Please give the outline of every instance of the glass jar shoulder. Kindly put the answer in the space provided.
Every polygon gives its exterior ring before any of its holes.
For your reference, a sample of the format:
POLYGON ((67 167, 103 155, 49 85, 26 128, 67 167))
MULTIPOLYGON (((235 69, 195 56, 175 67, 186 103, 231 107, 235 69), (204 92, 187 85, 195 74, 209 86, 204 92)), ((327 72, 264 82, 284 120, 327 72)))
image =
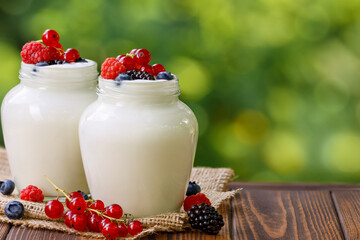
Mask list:
POLYGON ((112 125, 118 128, 129 126, 150 126, 153 128, 159 127, 159 128, 179 126, 186 127, 197 128, 197 121, 195 116, 189 107, 181 101, 179 100, 168 103, 146 104, 133 104, 126 102, 119 102, 116 104, 104 102, 98 99, 98 100, 89 106, 83 113, 81 123, 87 125, 95 124, 97 127, 103 124, 104 126, 108 125, 112 125))

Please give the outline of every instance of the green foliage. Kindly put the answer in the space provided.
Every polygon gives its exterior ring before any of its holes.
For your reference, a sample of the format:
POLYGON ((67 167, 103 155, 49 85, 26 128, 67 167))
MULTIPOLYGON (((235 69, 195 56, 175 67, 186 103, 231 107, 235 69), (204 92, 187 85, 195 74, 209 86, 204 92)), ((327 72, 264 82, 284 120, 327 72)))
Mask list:
POLYGON ((19 52, 26 41, 40 39, 42 32, 48 28, 57 30, 64 48, 72 47, 78 49, 83 57, 92 59, 101 64, 105 58, 129 51, 133 48, 147 48, 153 55, 152 63, 161 63, 178 76, 181 82, 182 100, 192 108, 199 120, 200 134, 195 165, 232 167, 239 176, 238 180, 267 181, 336 181, 355 182, 360 180, 360 105, 358 101, 360 94, 360 0, 327 1, 289 0, 269 1, 265 0, 163 1, 158 0, 118 1, 90 0, 50 1, 18 1, 0 1, 0 95, 2 99, 6 92, 19 82, 17 77, 20 61, 19 52))

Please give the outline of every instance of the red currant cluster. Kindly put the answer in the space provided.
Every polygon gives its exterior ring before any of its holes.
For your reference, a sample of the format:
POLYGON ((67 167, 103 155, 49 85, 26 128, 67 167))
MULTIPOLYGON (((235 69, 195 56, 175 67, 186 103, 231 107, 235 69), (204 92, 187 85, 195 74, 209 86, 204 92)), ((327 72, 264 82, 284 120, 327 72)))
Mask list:
POLYGON ((151 75, 155 77, 161 72, 165 72, 166 71, 164 66, 160 64, 149 65, 151 59, 151 55, 149 51, 145 49, 134 49, 125 55, 119 55, 115 58, 107 58, 102 65, 101 70, 101 76, 106 79, 115 79, 119 74, 134 70, 142 72, 146 72, 151 75))
POLYGON ((60 36, 55 30, 47 29, 42 36, 42 40, 36 41, 32 41, 24 45, 21 52, 22 62, 29 64, 36 64, 39 66, 44 66, 54 64, 58 64, 78 62, 87 61, 80 57, 79 53, 76 49, 68 48, 64 53, 63 46, 59 42, 60 36))
POLYGON ((129 234, 134 236, 142 232, 143 228, 142 223, 134 219, 128 214, 123 214, 123 210, 120 205, 115 204, 105 207, 104 203, 100 200, 85 199, 83 194, 79 192, 66 193, 66 192, 58 187, 48 179, 51 184, 66 197, 66 206, 69 210, 64 214, 64 206, 58 199, 49 201, 45 207, 45 213, 49 218, 58 219, 64 215, 64 222, 69 228, 73 228, 78 231, 85 231, 86 229, 93 232, 101 232, 106 239, 114 239, 118 237, 125 237, 129 234))

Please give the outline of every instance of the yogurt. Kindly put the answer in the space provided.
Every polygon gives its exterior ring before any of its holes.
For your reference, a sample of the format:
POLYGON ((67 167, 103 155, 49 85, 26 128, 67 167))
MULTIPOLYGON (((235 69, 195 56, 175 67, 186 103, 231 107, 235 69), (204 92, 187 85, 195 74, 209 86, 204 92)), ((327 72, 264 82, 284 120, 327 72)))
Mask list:
POLYGON ((179 87, 177 79, 168 81, 164 80, 151 81, 147 80, 123 81, 118 87, 113 80, 106 80, 99 77, 98 99, 85 110, 80 121, 79 132, 81 151, 86 175, 91 194, 94 199, 101 199, 107 205, 114 203, 120 204, 126 213, 130 213, 136 217, 144 217, 169 212, 179 211, 183 202, 193 163, 198 135, 198 126, 196 118, 190 108, 178 99, 179 87))
POLYGON ((97 65, 94 61, 89 60, 85 62, 37 67, 32 64, 21 63, 20 78, 20 83, 7 93, 1 107, 1 116, 4 138, 10 166, 16 185, 20 190, 31 184, 41 188, 45 196, 57 196, 56 191, 45 178, 45 175, 62 188, 69 192, 79 190, 88 192, 86 180, 81 158, 78 136, 78 124, 82 111, 92 102, 96 99, 97 65))

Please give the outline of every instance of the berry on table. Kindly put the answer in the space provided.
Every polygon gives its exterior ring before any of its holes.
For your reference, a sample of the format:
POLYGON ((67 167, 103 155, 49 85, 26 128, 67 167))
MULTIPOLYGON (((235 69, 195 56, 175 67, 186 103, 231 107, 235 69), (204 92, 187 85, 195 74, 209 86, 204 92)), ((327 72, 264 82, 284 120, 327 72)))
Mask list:
POLYGON ((30 185, 24 189, 22 190, 20 195, 20 199, 28 201, 37 202, 41 202, 44 200, 44 196, 41 189, 37 188, 36 186, 30 185))
POLYGON ((130 234, 134 236, 138 234, 143 231, 143 227, 141 223, 142 222, 140 222, 136 220, 133 220, 135 221, 130 222, 128 226, 128 230, 130 234))
POLYGON ((202 231, 209 234, 216 235, 224 225, 223 217, 216 211, 214 207, 211 206, 204 203, 199 204, 201 205, 193 205, 187 212, 187 213, 189 217, 189 222, 192 228, 201 230, 202 231))
POLYGON ((54 30, 48 29, 43 33, 42 38, 42 40, 45 45, 50 46, 54 46, 58 44, 60 39, 58 33, 54 30))
POLYGON ((102 231, 103 236, 107 239, 115 239, 118 235, 119 229, 118 231, 118 226, 114 223, 109 223, 107 224, 103 227, 101 233, 102 231))
POLYGON ((49 218, 56 219, 60 218, 63 214, 64 208, 63 204, 60 201, 56 200, 50 200, 45 206, 45 213, 49 218))
POLYGON ((125 224, 124 223, 120 223, 118 226, 118 236, 121 237, 126 237, 129 231, 125 224))
POLYGON ((71 222, 71 218, 73 214, 70 210, 66 212, 64 216, 64 223, 70 228, 72 228, 71 222))
POLYGON ((146 65, 150 62, 151 58, 151 55, 149 51, 145 49, 138 49, 135 54, 134 57, 135 62, 140 65, 146 65))
POLYGON ((161 79, 172 80, 173 78, 172 74, 170 72, 164 71, 166 72, 162 72, 158 73, 157 77, 155 78, 157 79, 161 79))
POLYGON ((72 48, 68 48, 64 53, 63 57, 65 61, 69 62, 70 63, 75 62, 79 57, 80 59, 80 55, 79 53, 76 49, 72 48))
MULTIPOLYGON (((71 192, 68 196, 71 200, 75 198, 80 197, 80 198, 84 196, 80 193, 78 192, 71 192)), ((70 202, 67 197, 65 201, 67 208, 71 209, 70 208, 70 202)))
POLYGON ((104 218, 104 219, 100 221, 99 225, 99 229, 101 232, 105 225, 108 225, 106 224, 111 223, 111 220, 107 218, 104 218))
POLYGON ((94 213, 89 216, 91 217, 88 217, 88 227, 90 231, 96 232, 100 232, 99 226, 100 222, 104 219, 102 217, 95 213, 94 213))
POLYGON ((150 74, 150 75, 154 75, 154 72, 152 66, 148 65, 143 65, 140 69, 141 72, 146 72, 150 74))
POLYGON ((125 72, 126 70, 125 66, 118 61, 117 59, 113 58, 107 58, 103 63, 101 67, 101 77, 105 79, 115 79, 118 75, 119 74, 125 72))
POLYGON ((210 205, 211 205, 211 203, 209 199, 207 198, 205 194, 201 193, 197 193, 196 195, 192 195, 185 198, 183 206, 185 211, 187 211, 194 205, 201 205, 199 204, 204 203, 210 205))
POLYGON ((95 200, 91 206, 89 207, 92 209, 96 210, 103 211, 105 210, 105 206, 103 202, 100 200, 95 200))
POLYGON ((5 179, 7 180, 1 181, 0 182, 0 192, 4 195, 9 195, 14 191, 15 187, 15 183, 11 180, 5 179))
POLYGON ((83 231, 86 227, 88 222, 87 221, 87 217, 83 214, 78 214, 76 213, 72 215, 71 220, 71 224, 74 229, 78 231, 83 231))
POLYGON ((160 64, 154 64, 152 65, 153 71, 153 75, 156 76, 159 74, 157 73, 164 72, 166 71, 164 66, 160 64))
POLYGON ((117 60, 121 61, 119 62, 121 63, 125 66, 126 70, 127 71, 134 70, 136 65, 134 59, 132 57, 128 56, 124 56, 117 60))
POLYGON ((77 197, 73 199, 72 199, 70 203, 70 207, 69 209, 74 213, 79 214, 83 214, 85 211, 87 207, 87 204, 83 197, 77 197))
POLYGON ((44 45, 40 43, 35 41, 30 41, 32 42, 27 43, 24 45, 20 54, 21 54, 22 60, 24 63, 31 64, 35 64, 39 62, 45 61, 49 61, 49 55, 47 49, 44 45))
POLYGON ((191 182, 191 180, 188 185, 187 192, 186 191, 186 196, 189 196, 194 195, 201 192, 201 189, 199 185, 198 184, 197 185, 195 181, 191 182))
POLYGON ((10 219, 16 220, 17 219, 21 218, 24 214, 24 208, 23 204, 17 201, 12 201, 8 203, 7 204, 5 207, 5 215, 10 219))
POLYGON ((123 210, 120 205, 116 204, 113 204, 105 208, 105 210, 104 214, 107 216, 112 217, 117 219, 121 218, 123 214, 123 210))

